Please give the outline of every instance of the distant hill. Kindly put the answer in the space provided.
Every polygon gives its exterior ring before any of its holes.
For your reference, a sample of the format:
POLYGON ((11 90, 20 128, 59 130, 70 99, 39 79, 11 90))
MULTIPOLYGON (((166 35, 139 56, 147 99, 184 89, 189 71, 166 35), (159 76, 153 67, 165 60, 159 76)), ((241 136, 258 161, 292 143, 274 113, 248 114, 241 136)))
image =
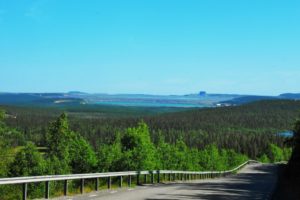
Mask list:
POLYGON ((234 98, 232 98, 234 99, 218 102, 222 104, 239 105, 254 102, 258 101, 267 100, 285 99, 290 100, 300 100, 300 93, 285 93, 277 96, 261 96, 251 95, 241 96, 234 98))
POLYGON ((240 105, 253 102, 265 100, 274 100, 278 99, 277 97, 265 96, 245 96, 241 97, 235 98, 231 100, 225 101, 220 102, 220 103, 225 104, 236 105, 240 105))
POLYGON ((84 104, 87 102, 83 99, 70 97, 62 93, 0 93, 0 104, 5 105, 49 105, 70 104, 84 104))
POLYGON ((280 94, 279 96, 280 98, 291 99, 300 99, 300 93, 283 93, 285 94, 280 94))
POLYGON ((300 100, 300 93, 285 93, 278 96, 266 96, 250 95, 228 94, 211 94, 202 92, 201 95, 197 94, 177 95, 158 95, 136 94, 91 94, 78 91, 71 91, 67 93, 0 93, 0 104, 5 105, 30 105, 49 106, 49 105, 53 106, 70 104, 73 105, 83 104, 98 105, 98 104, 105 105, 130 106, 151 107, 213 107, 239 105, 264 100, 286 99, 291 100, 300 100))
POLYGON ((0 104, 22 104, 31 102, 43 99, 43 97, 34 94, 24 93, 0 93, 0 104))

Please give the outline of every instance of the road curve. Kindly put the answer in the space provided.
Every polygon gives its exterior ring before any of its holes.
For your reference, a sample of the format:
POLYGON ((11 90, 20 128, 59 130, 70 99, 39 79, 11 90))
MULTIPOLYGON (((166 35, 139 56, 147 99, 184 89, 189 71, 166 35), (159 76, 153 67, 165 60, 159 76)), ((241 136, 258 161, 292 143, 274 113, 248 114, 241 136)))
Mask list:
POLYGON ((254 163, 253 164, 249 164, 242 169, 238 174, 223 178, 205 180, 201 180, 189 182, 174 183, 151 185, 141 186, 129 189, 109 190, 86 194, 77 196, 60 198, 58 199, 81 200, 85 199, 96 200, 170 200, 185 200, 189 199, 218 200, 240 200, 244 199, 247 200, 270 199, 277 180, 277 165, 254 163))

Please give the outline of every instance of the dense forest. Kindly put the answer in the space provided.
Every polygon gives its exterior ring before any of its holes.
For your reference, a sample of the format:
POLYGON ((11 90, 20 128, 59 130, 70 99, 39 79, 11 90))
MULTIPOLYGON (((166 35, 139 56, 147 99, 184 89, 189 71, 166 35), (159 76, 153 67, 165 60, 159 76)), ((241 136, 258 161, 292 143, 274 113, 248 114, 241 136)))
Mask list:
MULTIPOLYGON (((53 108, 41 108, 2 106, 5 111, 0 111, 0 177, 30 176, 48 174, 60 174, 117 171, 163 169, 186 170, 223 170, 231 168, 250 158, 259 160, 263 162, 275 162, 289 159, 292 149, 286 145, 286 138, 276 134, 282 131, 291 130, 300 110, 300 101, 262 101, 241 106, 233 107, 197 109, 173 112, 161 112, 161 114, 142 114, 143 112, 135 108, 136 115, 132 114, 125 118, 124 113, 119 117, 117 112, 112 116, 108 116, 104 113, 100 114, 96 107, 88 110, 72 108, 59 109, 53 108)), ((18 193, 14 192, 15 188, 10 186, 0 186, 0 199, 18 199, 18 193)), ((35 197, 41 196, 44 185, 34 184, 29 187, 29 197, 35 197)), ((78 185, 75 181, 72 187, 76 188, 78 185)), ((60 187, 58 182, 53 187, 60 187)))
POLYGON ((45 146, 46 127, 49 122, 52 121, 63 112, 68 113, 71 129, 83 136, 96 150, 100 144, 110 143, 118 132, 122 132, 129 127, 135 127, 142 119, 149 127, 150 135, 152 140, 155 144, 158 142, 160 135, 163 135, 166 141, 171 144, 175 144, 178 138, 182 138, 187 146, 202 149, 208 144, 214 143, 219 148, 233 149, 239 153, 245 154, 251 158, 255 159, 260 157, 267 152, 270 142, 282 148, 286 139, 275 134, 287 130, 292 130, 296 119, 300 114, 300 101, 280 100, 271 100, 252 103, 240 106, 233 107, 211 108, 195 109, 183 111, 179 110, 165 109, 159 112, 157 107, 155 113, 149 113, 149 109, 142 108, 98 107, 69 107, 57 109, 55 108, 39 108, 3 106, 9 116, 5 121, 9 127, 17 128, 23 135, 14 142, 23 142, 20 140, 32 141, 38 146, 45 146), (126 108, 128 113, 126 118, 126 108))

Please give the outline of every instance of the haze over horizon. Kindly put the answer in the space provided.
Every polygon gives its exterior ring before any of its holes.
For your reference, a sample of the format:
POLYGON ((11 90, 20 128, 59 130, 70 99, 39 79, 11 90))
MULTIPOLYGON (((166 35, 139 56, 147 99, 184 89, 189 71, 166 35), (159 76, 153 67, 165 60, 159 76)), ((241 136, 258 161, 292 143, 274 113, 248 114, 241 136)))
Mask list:
POLYGON ((276 0, 259 1, 261 0, 243 1, 236 0, 222 1, 170 1, 100 1, 92 0, 88 2, 74 1, 27 0, 17 3, 10 1, 0 1, 0 64, 1 68, 0 91, 7 92, 66 92, 76 90, 90 93, 129 94, 188 94, 204 90, 210 93, 246 94, 265 95, 278 95, 282 93, 299 93, 300 61, 300 28, 298 24, 300 20, 300 2, 295 0, 287 2, 276 0))

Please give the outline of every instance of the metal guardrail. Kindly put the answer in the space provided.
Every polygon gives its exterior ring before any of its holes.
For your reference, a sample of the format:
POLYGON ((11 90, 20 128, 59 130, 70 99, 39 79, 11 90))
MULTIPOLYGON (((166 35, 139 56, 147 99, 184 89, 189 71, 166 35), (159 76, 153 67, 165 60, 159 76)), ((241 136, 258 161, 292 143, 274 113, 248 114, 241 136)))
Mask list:
POLYGON ((45 198, 49 200, 50 194, 50 190, 49 181, 64 181, 64 195, 66 196, 68 193, 68 180, 81 180, 80 189, 81 193, 84 193, 84 180, 89 179, 95 179, 95 190, 98 191, 99 187, 99 178, 107 178, 107 185, 108 189, 111 189, 112 177, 119 177, 119 187, 122 187, 123 177, 128 177, 128 187, 131 187, 132 180, 132 176, 136 176, 137 185, 140 185, 140 176, 144 174, 144 183, 147 179, 147 175, 151 175, 151 183, 154 184, 154 175, 157 175, 157 183, 161 183, 161 179, 160 175, 164 176, 169 175, 169 181, 176 180, 176 177, 183 181, 187 180, 200 179, 212 178, 219 177, 223 177, 231 174, 240 169, 246 165, 252 162, 258 162, 254 160, 249 160, 233 169, 224 171, 205 171, 201 172, 197 171, 187 171, 165 170, 137 171, 116 172, 100 173, 79 174, 61 175, 36 176, 26 177, 2 178, 0 180, 0 185, 23 184, 22 195, 22 199, 25 200, 27 199, 27 185, 30 183, 45 182, 45 198))

